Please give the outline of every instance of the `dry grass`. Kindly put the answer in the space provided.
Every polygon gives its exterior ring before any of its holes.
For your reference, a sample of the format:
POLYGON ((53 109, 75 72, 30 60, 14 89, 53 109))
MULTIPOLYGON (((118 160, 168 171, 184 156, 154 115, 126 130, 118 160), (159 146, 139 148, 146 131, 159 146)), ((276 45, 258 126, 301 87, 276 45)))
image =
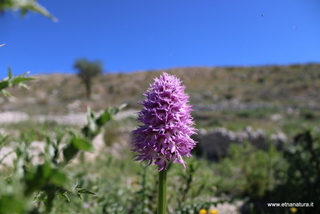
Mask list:
MULTIPOLYGON (((187 87, 186 91, 190 96, 190 100, 192 104, 213 104, 230 100, 241 102, 269 102, 282 105, 305 104, 313 104, 320 103, 320 98, 317 94, 320 88, 320 64, 309 64, 307 65, 277 66, 259 67, 234 67, 211 68, 207 67, 191 68, 177 68, 165 70, 164 71, 178 76, 187 87)), ((137 107, 137 102, 143 98, 142 94, 148 87, 149 83, 163 71, 160 71, 110 74, 106 74, 98 78, 94 79, 93 94, 91 99, 86 99, 84 87, 75 75, 47 75, 35 76, 36 80, 29 82, 30 91, 14 89, 10 90, 15 97, 15 101, 1 105, 2 110, 21 110, 30 114, 48 113, 59 114, 63 114, 72 111, 79 112, 84 112, 88 105, 96 110, 110 106, 114 106, 123 103, 128 103, 130 107, 137 107)))

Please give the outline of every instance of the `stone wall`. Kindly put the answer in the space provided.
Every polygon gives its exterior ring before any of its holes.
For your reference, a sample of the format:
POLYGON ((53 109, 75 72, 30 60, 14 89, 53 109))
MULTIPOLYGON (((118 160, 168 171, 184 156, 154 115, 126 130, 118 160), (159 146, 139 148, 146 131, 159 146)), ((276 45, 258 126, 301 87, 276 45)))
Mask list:
POLYGON ((247 141, 254 146, 259 149, 264 149, 268 148, 269 143, 273 144, 279 149, 281 149, 283 144, 287 141, 286 134, 280 133, 272 134, 269 138, 262 129, 254 130, 250 127, 247 127, 245 130, 236 132, 229 130, 225 128, 217 128, 210 130, 199 130, 198 135, 194 135, 193 138, 199 142, 195 150, 197 156, 204 156, 211 160, 217 161, 227 156, 229 147, 233 143, 239 144, 247 141))

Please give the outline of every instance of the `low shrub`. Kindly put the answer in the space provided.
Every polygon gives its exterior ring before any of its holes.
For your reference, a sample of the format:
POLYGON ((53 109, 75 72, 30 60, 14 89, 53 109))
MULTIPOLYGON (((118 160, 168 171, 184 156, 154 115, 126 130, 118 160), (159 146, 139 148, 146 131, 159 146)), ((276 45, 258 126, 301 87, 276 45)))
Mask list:
POLYGON ((280 202, 303 203, 313 203, 313 207, 297 207, 299 213, 320 213, 320 208, 319 204, 320 198, 320 133, 314 129, 308 129, 296 135, 291 145, 285 150, 283 155, 288 164, 289 164, 285 172, 284 176, 276 177, 276 179, 283 181, 279 185, 270 192, 270 197, 272 201, 280 202))
POLYGON ((215 181, 218 188, 218 194, 223 194, 232 195, 232 197, 248 198, 252 200, 261 200, 265 198, 268 191, 272 191, 278 181, 274 179, 275 175, 286 169, 286 163, 280 153, 272 146, 266 151, 256 149, 255 147, 246 142, 242 144, 234 144, 230 146, 229 151, 230 155, 215 165, 216 174, 215 181))

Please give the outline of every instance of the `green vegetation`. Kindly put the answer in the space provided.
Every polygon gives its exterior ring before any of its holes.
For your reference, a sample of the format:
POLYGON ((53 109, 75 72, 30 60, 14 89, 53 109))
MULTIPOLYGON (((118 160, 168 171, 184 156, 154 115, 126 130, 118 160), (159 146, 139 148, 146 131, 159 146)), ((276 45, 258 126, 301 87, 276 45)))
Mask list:
POLYGON ((0 13, 9 10, 20 10, 20 13, 23 18, 27 13, 28 12, 33 12, 38 13, 44 16, 49 18, 54 21, 57 21, 57 18, 56 18, 46 10, 46 8, 41 5, 37 3, 37 0, 0 0, 0 13))
POLYGON ((33 80, 33 78, 27 77, 24 76, 27 74, 23 74, 19 76, 13 76, 12 73, 11 68, 8 68, 8 77, 4 79, 0 82, 0 93, 5 96, 9 97, 11 96, 9 92, 5 90, 7 89, 6 88, 17 86, 27 88, 28 90, 28 87, 23 83, 30 80, 33 80))
MULTIPOLYGON (((133 155, 130 149, 130 131, 137 125, 134 115, 119 120, 113 120, 115 115, 126 106, 121 103, 128 103, 127 109, 132 110, 139 108, 137 101, 142 99, 142 94, 154 77, 159 76, 160 71, 102 75, 98 78, 92 78, 102 73, 102 63, 78 59, 74 65, 78 72, 79 79, 74 75, 54 75, 31 78, 24 75, 13 76, 9 68, 8 77, 0 82, 0 92, 3 96, 0 101, 1 108, 5 111, 21 111, 31 115, 60 115, 87 112, 87 124, 81 127, 77 125, 64 125, 52 120, 39 121, 31 119, 14 123, 1 123, 0 148, 0 214, 80 213, 127 214, 156 213, 157 187, 158 179, 156 167, 140 165, 132 160, 133 155), (98 146, 93 144, 101 132, 103 144, 98 146), (17 89, 15 86, 30 88, 31 91, 17 89), (86 91, 80 90, 81 81, 85 85, 86 91), (24 83, 31 80, 28 87, 24 83)), ((277 150, 271 142, 263 151, 246 142, 231 145, 227 156, 219 162, 211 162, 205 158, 193 157, 187 160, 186 171, 180 165, 172 164, 168 168, 167 208, 168 213, 185 214, 194 214, 214 208, 220 213, 232 213, 240 210, 244 213, 266 214, 271 213, 320 213, 320 136, 319 127, 320 109, 318 92, 320 88, 320 64, 303 65, 228 68, 200 68, 170 69, 165 72, 179 76, 187 87, 186 91, 190 96, 191 103, 195 108, 193 114, 198 129, 210 129, 218 127, 225 127, 230 130, 241 130, 248 126, 264 130, 268 133, 284 132, 290 140, 277 150), (311 203, 315 207, 299 207, 271 208, 266 206, 268 202, 311 203), (229 207, 237 201, 242 203, 232 211, 217 206, 227 202, 229 207)), ((34 0, 0 0, 0 12, 18 9, 23 17, 29 11, 40 13, 54 21, 58 20, 34 0)))
POLYGON ((248 197, 252 200, 259 200, 265 197, 268 191, 272 191, 280 180, 275 180, 275 176, 286 169, 286 163, 280 153, 272 146, 266 151, 256 149, 248 143, 239 145, 235 144, 230 147, 230 152, 229 156, 216 166, 218 176, 215 177, 216 181, 216 186, 219 186, 218 190, 218 194, 224 194, 228 193, 233 195, 235 197, 239 197, 243 198, 248 197))
MULTIPOLYGON (((47 129, 42 129, 41 135, 29 135, 28 139, 22 135, 14 140, 18 142, 15 152, 18 158, 14 163, 13 167, 7 166, 1 169, 0 183, 2 191, 0 195, 0 204, 8 204, 9 199, 20 206, 14 206, 14 210, 1 210, 0 213, 14 212, 19 213, 41 213, 46 210, 51 213, 72 213, 76 212, 87 213, 154 213, 156 209, 157 193, 157 172, 156 167, 148 167, 142 166, 132 160, 133 155, 127 145, 122 145, 121 153, 116 153, 113 149, 112 139, 93 160, 86 158, 89 152, 73 149, 80 148, 88 151, 93 149, 87 140, 91 137, 82 138, 81 136, 94 136, 98 133, 100 121, 105 121, 109 116, 96 117, 89 111, 88 115, 93 124, 88 125, 81 129, 74 127, 70 128, 47 125, 47 129), (44 140, 46 146, 43 155, 44 163, 34 163, 30 161, 36 157, 28 157, 31 138, 38 136, 38 140, 44 140), (39 185, 30 189, 26 186, 33 186, 35 181, 39 185), (46 178, 46 171, 50 176, 46 178), (48 198, 49 193, 53 199, 48 198), (55 188, 46 188, 52 186, 55 188)), ((217 163, 212 163, 204 159, 194 157, 187 159, 187 167, 185 171, 180 166, 173 164, 169 167, 168 194, 168 205, 169 213, 197 213, 201 209, 207 210, 226 201, 232 204, 234 200, 240 200, 253 210, 252 213, 278 213, 289 212, 289 208, 280 210, 273 208, 260 208, 267 202, 297 201, 306 202, 315 202, 319 200, 318 174, 320 147, 319 132, 308 130, 297 135, 293 143, 287 146, 281 151, 277 151, 272 145, 266 150, 259 150, 246 143, 231 146, 228 157, 217 163), (288 190, 296 192, 288 197, 288 190), (217 201, 212 201, 213 197, 221 198, 217 201)), ((3 138, 0 148, 9 144, 9 138, 3 138)), ((26 126, 22 132, 30 133, 35 127, 26 126)), ((302 213, 308 213, 308 208, 297 208, 302 213)), ((108 138, 106 133, 103 138, 108 138)), ((311 210, 316 211, 317 207, 311 210)), ((104 128, 108 126, 109 121, 104 128)))
MULTIPOLYGON (((42 76, 31 78, 23 76, 16 77, 9 73, 9 77, 0 83, 1 89, 14 96, 15 100, 10 103, 7 98, 3 98, 1 106, 4 110, 24 111, 30 115, 47 114, 58 115, 83 112, 89 106, 87 113, 88 123, 82 127, 77 125, 63 125, 54 121, 40 122, 32 119, 12 124, 1 124, 0 153, 11 147, 8 155, 0 156, 0 213, 131 213, 155 213, 157 201, 157 170, 154 166, 146 167, 133 161, 130 145, 130 132, 137 124, 134 114, 115 120, 111 119, 125 106, 113 107, 127 100, 126 112, 138 108, 137 101, 142 99, 141 93, 148 87, 148 83, 159 71, 128 74, 107 74, 94 79, 92 83, 92 99, 86 99, 79 79, 71 75, 60 75, 42 76), (43 143, 44 149, 37 153, 32 153, 32 145, 35 141, 43 143), (103 146, 94 151, 96 146, 93 142, 102 131, 103 146), (27 80, 29 90, 13 88, 27 80), (4 159, 14 154, 13 162, 9 164, 4 159), (106 103, 111 103, 109 107, 102 111, 106 103)), ((219 213, 230 213, 217 206, 227 202, 232 205, 239 201, 243 204, 242 209, 248 213, 291 213, 290 208, 266 208, 266 202, 314 202, 314 208, 297 207, 297 213, 320 213, 319 206, 315 203, 320 200, 319 174, 320 158, 320 145, 318 96, 314 93, 319 90, 319 65, 310 65, 300 66, 249 68, 205 68, 180 70, 176 69, 168 71, 179 76, 185 83, 195 109, 193 113, 197 128, 210 130, 216 126, 238 131, 248 126, 264 130, 268 133, 284 132, 290 140, 278 151, 272 144, 264 150, 258 149, 246 142, 230 145, 228 156, 216 163, 195 156, 187 160, 187 167, 185 171, 180 165, 172 164, 169 169, 167 196, 168 200, 168 213, 198 213, 202 209, 217 209, 219 213), (264 91, 272 93, 261 97, 264 91)))
MULTIPOLYGON (((17 145, 11 145, 14 149, 13 151, 16 157, 13 162, 13 166, 2 163, 9 153, 5 154, 0 160, 0 164, 7 173, 3 173, 0 179, 1 192, 0 195, 0 213, 50 213, 54 208, 54 201, 58 196, 64 198, 64 200, 70 201, 70 194, 81 198, 81 194, 90 194, 94 195, 94 193, 81 186, 76 181, 79 177, 72 177, 72 173, 68 174, 67 171, 71 161, 78 155, 80 155, 80 162, 82 166, 86 163, 86 158, 84 152, 91 152, 93 149, 92 140, 100 131, 104 124, 112 119, 113 115, 120 111, 125 106, 121 106, 117 108, 107 109, 97 117, 93 113, 89 108, 87 115, 88 124, 81 129, 81 131, 76 132, 69 129, 59 129, 53 134, 45 133, 44 151, 37 154, 32 154, 31 149, 32 140, 30 135, 22 133, 17 145), (38 160, 35 164, 34 159, 38 160)), ((2 137, 0 143, 0 152, 6 141, 10 140, 10 136, 2 137)))

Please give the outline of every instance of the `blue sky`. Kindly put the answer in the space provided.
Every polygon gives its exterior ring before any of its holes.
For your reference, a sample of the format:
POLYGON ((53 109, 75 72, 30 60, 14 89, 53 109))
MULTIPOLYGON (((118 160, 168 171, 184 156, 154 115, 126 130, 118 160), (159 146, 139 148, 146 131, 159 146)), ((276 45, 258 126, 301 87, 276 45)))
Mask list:
POLYGON ((167 0, 96 0, 92 1, 76 0, 40 0, 39 3, 47 8, 60 21, 56 23, 38 14, 29 13, 24 19, 20 18, 18 13, 8 12, 0 15, 0 44, 7 43, 0 50, 0 78, 4 78, 10 65, 15 75, 30 71, 32 75, 46 73, 74 73, 73 64, 76 58, 84 57, 90 60, 102 60, 105 72, 127 72, 178 67, 203 66, 228 66, 279 65, 302 63, 320 63, 320 0, 314 0, 167 0))

